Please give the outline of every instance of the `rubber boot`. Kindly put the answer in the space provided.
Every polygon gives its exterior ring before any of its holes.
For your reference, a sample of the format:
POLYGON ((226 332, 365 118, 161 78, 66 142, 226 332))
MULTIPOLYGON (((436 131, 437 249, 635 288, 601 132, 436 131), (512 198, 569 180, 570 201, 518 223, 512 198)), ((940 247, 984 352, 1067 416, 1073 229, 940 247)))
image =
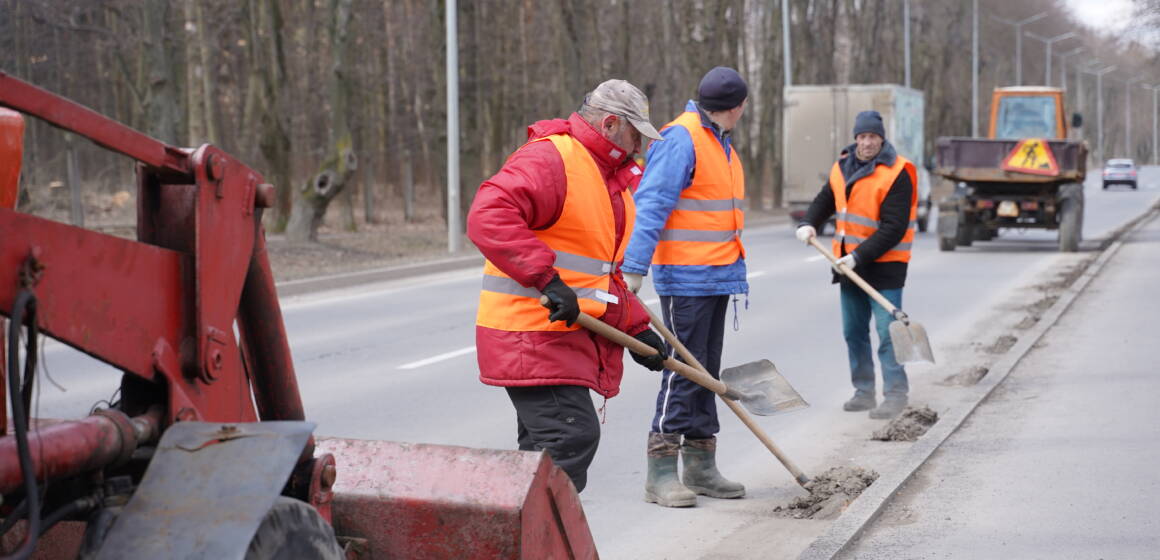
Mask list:
POLYGON ((696 505, 696 495, 682 484, 678 476, 678 459, 681 434, 662 434, 650 431, 647 454, 648 468, 644 501, 666 507, 690 507, 696 505))
POLYGON ((696 439, 685 437, 681 450, 683 458, 684 470, 682 478, 685 486, 697 494, 704 495, 715 498, 739 498, 745 495, 745 488, 742 484, 724 478, 718 470, 715 461, 716 441, 715 437, 696 439))

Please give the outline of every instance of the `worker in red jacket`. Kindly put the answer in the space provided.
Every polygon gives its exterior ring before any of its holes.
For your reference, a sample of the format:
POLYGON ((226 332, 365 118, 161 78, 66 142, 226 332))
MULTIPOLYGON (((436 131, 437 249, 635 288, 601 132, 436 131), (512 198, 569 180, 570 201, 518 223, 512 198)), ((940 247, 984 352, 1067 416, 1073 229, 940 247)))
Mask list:
POLYGON ((600 436, 599 420, 589 390, 595 391, 606 399, 617 395, 623 372, 623 348, 574 324, 580 312, 592 315, 658 350, 649 356, 632 353, 634 360, 651 370, 661 371, 665 353, 663 339, 648 327, 648 314, 626 287, 619 269, 635 215, 631 191, 642 173, 632 156, 641 150, 642 136, 661 138, 649 121, 647 96, 624 80, 608 80, 587 95, 580 109, 567 119, 542 120, 528 127, 529 141, 512 154, 502 168, 480 186, 468 215, 468 235, 486 258, 475 333, 481 382, 505 388, 517 412, 517 442, 521 450, 545 450, 569 476, 579 492, 586 486, 586 472, 595 454, 600 436), (540 296, 547 296, 548 308, 541 306, 540 296))

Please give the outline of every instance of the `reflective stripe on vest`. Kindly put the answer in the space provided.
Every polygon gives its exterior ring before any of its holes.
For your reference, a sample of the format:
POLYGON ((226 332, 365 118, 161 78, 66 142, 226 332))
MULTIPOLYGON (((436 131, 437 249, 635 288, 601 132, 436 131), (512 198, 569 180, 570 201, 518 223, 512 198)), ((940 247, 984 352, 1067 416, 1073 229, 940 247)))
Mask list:
POLYGON ((729 265, 744 257, 744 250, 740 238, 744 222, 742 207, 745 194, 743 167, 735 149, 728 159, 720 142, 709 129, 702 126, 700 113, 686 111, 665 127, 682 126, 687 129, 693 142, 696 165, 691 184, 683 190, 659 237, 652 263, 662 265, 729 265))
MULTIPOLYGON (((606 311, 612 275, 623 258, 624 242, 617 248, 613 214, 608 188, 597 165, 583 144, 568 135, 555 135, 533 141, 551 141, 561 156, 567 180, 567 190, 560 216, 550 228, 532 232, 556 253, 554 265, 564 283, 576 291, 581 311, 595 317, 602 317, 606 311)), ((488 260, 485 264, 476 325, 510 331, 567 331, 580 329, 578 323, 569 328, 562 321, 549 322, 547 309, 540 304, 541 291, 520 284, 488 260)), ((625 208, 625 232, 631 232, 635 211, 631 194, 626 190, 621 193, 625 208)))
MULTIPOLYGON (((834 197, 836 210, 836 230, 832 244, 833 254, 838 257, 851 252, 878 230, 881 205, 898 176, 905 170, 910 176, 912 188, 908 227, 901 241, 878 258, 874 262, 910 262, 911 249, 917 227, 917 197, 918 187, 915 167, 910 161, 899 155, 893 166, 877 165, 871 174, 857 180, 851 192, 851 200, 846 200, 846 183, 841 171, 840 161, 835 163, 831 170, 829 184, 834 197)), ((852 153, 846 157, 857 157, 852 153)))

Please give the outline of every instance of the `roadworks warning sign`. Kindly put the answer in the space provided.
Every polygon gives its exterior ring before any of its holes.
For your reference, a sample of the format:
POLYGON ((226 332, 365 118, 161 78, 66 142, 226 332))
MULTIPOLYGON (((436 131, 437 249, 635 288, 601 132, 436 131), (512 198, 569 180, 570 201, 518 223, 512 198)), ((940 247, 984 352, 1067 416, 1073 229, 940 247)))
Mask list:
POLYGON ((1020 141, 1002 162, 1001 168, 1007 171, 1026 173, 1050 176, 1057 176, 1059 172, 1059 166, 1046 140, 1039 138, 1028 138, 1020 141))

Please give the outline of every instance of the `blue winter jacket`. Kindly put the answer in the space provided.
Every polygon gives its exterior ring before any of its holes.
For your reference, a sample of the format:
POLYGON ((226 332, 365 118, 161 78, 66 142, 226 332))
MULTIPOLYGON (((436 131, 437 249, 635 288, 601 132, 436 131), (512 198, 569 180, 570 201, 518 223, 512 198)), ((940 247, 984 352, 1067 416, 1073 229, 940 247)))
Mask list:
MULTIPOLYGON (((670 126, 661 133, 665 140, 652 143, 647 153, 644 173, 634 197, 636 206, 635 226, 626 251, 622 269, 625 273, 648 274, 658 237, 683 190, 689 186, 696 166, 694 146, 688 131, 682 126, 670 126)), ((652 281, 657 294, 667 296, 710 296, 748 293, 745 260, 740 258, 730 265, 652 265, 652 281)), ((694 101, 690 100, 684 110, 699 112, 703 126, 710 129, 721 143, 728 157, 737 157, 732 149, 730 137, 722 133, 694 101)))

